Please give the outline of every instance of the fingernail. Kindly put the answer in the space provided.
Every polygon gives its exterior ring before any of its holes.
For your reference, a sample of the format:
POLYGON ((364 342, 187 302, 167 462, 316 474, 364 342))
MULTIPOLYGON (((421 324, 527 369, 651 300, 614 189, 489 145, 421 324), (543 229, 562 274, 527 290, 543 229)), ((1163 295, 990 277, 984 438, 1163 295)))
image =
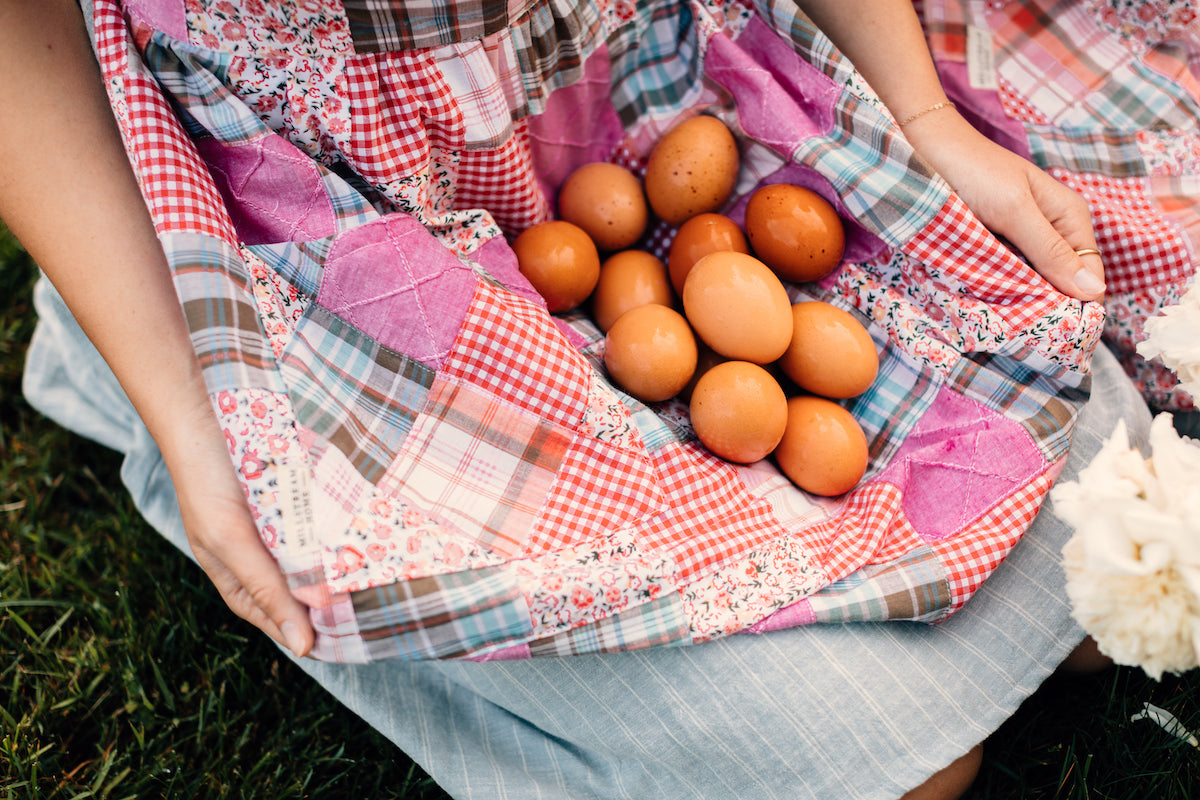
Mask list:
POLYGON ((281 627, 281 632, 289 649, 297 656, 301 656, 304 645, 303 638, 297 625, 291 621, 285 621, 281 627))
POLYGON ((1085 294, 1095 294, 1101 292, 1105 289, 1105 283, 1098 278, 1088 269, 1084 268, 1079 270, 1074 276, 1074 281, 1078 289, 1085 294))

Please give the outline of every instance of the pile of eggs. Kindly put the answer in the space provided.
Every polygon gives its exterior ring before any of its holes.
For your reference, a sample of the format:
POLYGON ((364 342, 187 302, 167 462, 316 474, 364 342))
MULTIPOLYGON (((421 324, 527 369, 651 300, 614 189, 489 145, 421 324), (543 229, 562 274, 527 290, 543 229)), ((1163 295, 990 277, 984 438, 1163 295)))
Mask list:
POLYGON ((735 141, 725 124, 714 117, 698 116, 675 126, 653 148, 642 180, 616 163, 590 163, 571 173, 559 192, 559 218, 528 228, 512 242, 520 268, 555 313, 567 312, 590 300, 591 317, 605 335, 604 363, 611 379, 632 396, 650 404, 677 398, 687 403, 695 435, 716 457, 744 465, 771 456, 791 481, 812 495, 837 496, 855 487, 865 472, 869 455, 865 435, 854 417, 838 402, 864 393, 877 376, 878 356, 869 333, 850 313, 820 300, 791 303, 783 281, 818 281, 841 263, 846 238, 840 217, 826 199, 806 188, 783 183, 759 187, 748 200, 744 228, 718 212, 733 194, 740 162, 735 141), (665 264, 650 252, 631 248, 645 233, 651 213, 677 229, 665 264))

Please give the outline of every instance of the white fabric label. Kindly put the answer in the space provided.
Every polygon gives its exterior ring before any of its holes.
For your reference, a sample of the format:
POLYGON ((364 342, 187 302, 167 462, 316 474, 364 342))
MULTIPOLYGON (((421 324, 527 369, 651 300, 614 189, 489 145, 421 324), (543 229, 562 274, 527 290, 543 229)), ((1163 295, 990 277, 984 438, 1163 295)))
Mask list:
POLYGON ((278 469, 278 499, 283 529, 282 534, 286 549, 290 554, 297 555, 308 552, 317 547, 317 542, 311 494, 311 480, 310 471, 307 464, 279 464, 278 469))
POLYGON ((977 89, 995 90, 999 88, 994 48, 990 31, 968 24, 966 32, 966 62, 970 87, 977 89))

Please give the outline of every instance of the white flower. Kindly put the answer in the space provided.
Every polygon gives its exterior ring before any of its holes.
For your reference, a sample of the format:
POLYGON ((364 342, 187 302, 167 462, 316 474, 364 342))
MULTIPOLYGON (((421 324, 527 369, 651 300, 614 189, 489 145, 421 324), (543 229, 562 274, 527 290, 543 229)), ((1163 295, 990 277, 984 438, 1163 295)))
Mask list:
POLYGON ((1166 672, 1181 672, 1200 664, 1200 443, 1178 436, 1168 413, 1154 419, 1150 431, 1151 459, 1130 447, 1124 422, 1119 422, 1113 434, 1075 481, 1058 484, 1051 492, 1054 513, 1073 527, 1075 532, 1063 549, 1068 594, 1076 620, 1095 638, 1101 650, 1120 664, 1139 666, 1157 680, 1166 672))
POLYGON ((1175 372, 1183 389, 1200 403, 1200 288, 1194 283, 1181 298, 1178 304, 1164 308, 1159 315, 1146 320, 1144 327, 1145 339, 1136 346, 1137 353, 1148 360, 1159 356, 1164 366, 1175 372))

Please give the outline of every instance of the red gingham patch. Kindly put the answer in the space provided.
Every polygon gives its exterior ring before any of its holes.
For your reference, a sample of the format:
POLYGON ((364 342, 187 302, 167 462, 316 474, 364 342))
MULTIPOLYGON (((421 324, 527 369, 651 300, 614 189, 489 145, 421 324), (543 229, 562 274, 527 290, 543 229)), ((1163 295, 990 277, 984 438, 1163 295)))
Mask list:
POLYGON ((1035 518, 1058 470, 1052 467, 1002 501, 961 534, 932 544, 932 548, 942 559, 947 569, 952 601, 947 613, 951 613, 963 605, 1007 555, 1035 518))
POLYGON ((1106 280, 1110 292, 1127 292, 1167 285, 1186 278, 1193 272, 1188 248, 1176 225, 1147 195, 1147 179, 1139 178, 1121 179, 1094 174, 1075 174, 1055 169, 1050 173, 1081 194, 1090 203, 1098 247, 1103 253, 1106 280))
POLYGON ((97 55, 103 76, 107 80, 117 79, 123 75, 126 69, 129 44, 128 31, 120 8, 110 0, 95 0, 93 12, 94 16, 95 36, 97 55))
POLYGON ((835 517, 836 529, 824 533, 822 542, 810 541, 808 531, 802 532, 801 540, 823 556, 823 566, 827 574, 839 577, 850 573, 872 560, 876 550, 891 537, 892 528, 901 517, 901 495, 893 484, 878 481, 861 487, 847 497, 835 517))
POLYGON ((345 73, 347 102, 354 112, 351 116, 352 128, 344 149, 349 161, 365 179, 383 185, 399 176, 417 175, 427 170, 432 146, 455 150, 461 148, 460 115, 455 105, 451 90, 438 69, 423 52, 414 52, 356 56, 347 60, 345 73))
POLYGON ((768 503, 751 497, 745 492, 734 470, 697 444, 670 444, 653 451, 660 487, 671 513, 646 520, 640 531, 650 548, 668 553, 676 565, 678 582, 685 583, 714 566, 749 553, 771 539, 787 533, 773 517, 768 503))
POLYGON ((130 62, 128 33, 120 9, 106 0, 98 0, 94 9, 98 57, 121 123, 123 136, 141 188, 158 232, 196 232, 211 235, 236 246, 237 239, 221 198, 208 172, 155 81, 143 74, 140 61, 130 62))
POLYGON ((652 513, 663 504, 651 465, 638 455, 586 437, 578 437, 564 459, 557 479, 550 492, 540 520, 527 545, 526 555, 575 546, 586 538, 612 531, 625 524, 652 513))
POLYGON ((960 283, 978 298, 993 305, 994 309, 1005 317, 1014 330, 1030 327, 1034 321, 1046 315, 1060 302, 1060 296, 1028 266, 1001 244, 976 218, 956 194, 952 194, 933 220, 902 247, 906 254, 934 267, 952 281, 960 283))
POLYGON ((496 149, 463 151, 459 164, 459 180, 455 205, 459 208, 486 208, 502 229, 511 234, 517 233, 532 225, 550 218, 551 206, 540 189, 533 168, 529 147, 526 121, 514 124, 514 134, 502 145, 496 149))
POLYGON ((198 232, 219 238, 236 247, 238 241, 220 195, 203 163, 155 83, 139 74, 126 74, 125 79, 125 97, 128 116, 126 135, 131 157, 137 164, 142 191, 159 232, 198 232))
POLYGON ((592 374, 586 361, 569 343, 545 310, 524 299, 481 283, 474 302, 464 320, 453 350, 443 366, 444 375, 478 386, 498 397, 564 426, 573 427, 579 422, 588 406, 588 388, 592 374))

